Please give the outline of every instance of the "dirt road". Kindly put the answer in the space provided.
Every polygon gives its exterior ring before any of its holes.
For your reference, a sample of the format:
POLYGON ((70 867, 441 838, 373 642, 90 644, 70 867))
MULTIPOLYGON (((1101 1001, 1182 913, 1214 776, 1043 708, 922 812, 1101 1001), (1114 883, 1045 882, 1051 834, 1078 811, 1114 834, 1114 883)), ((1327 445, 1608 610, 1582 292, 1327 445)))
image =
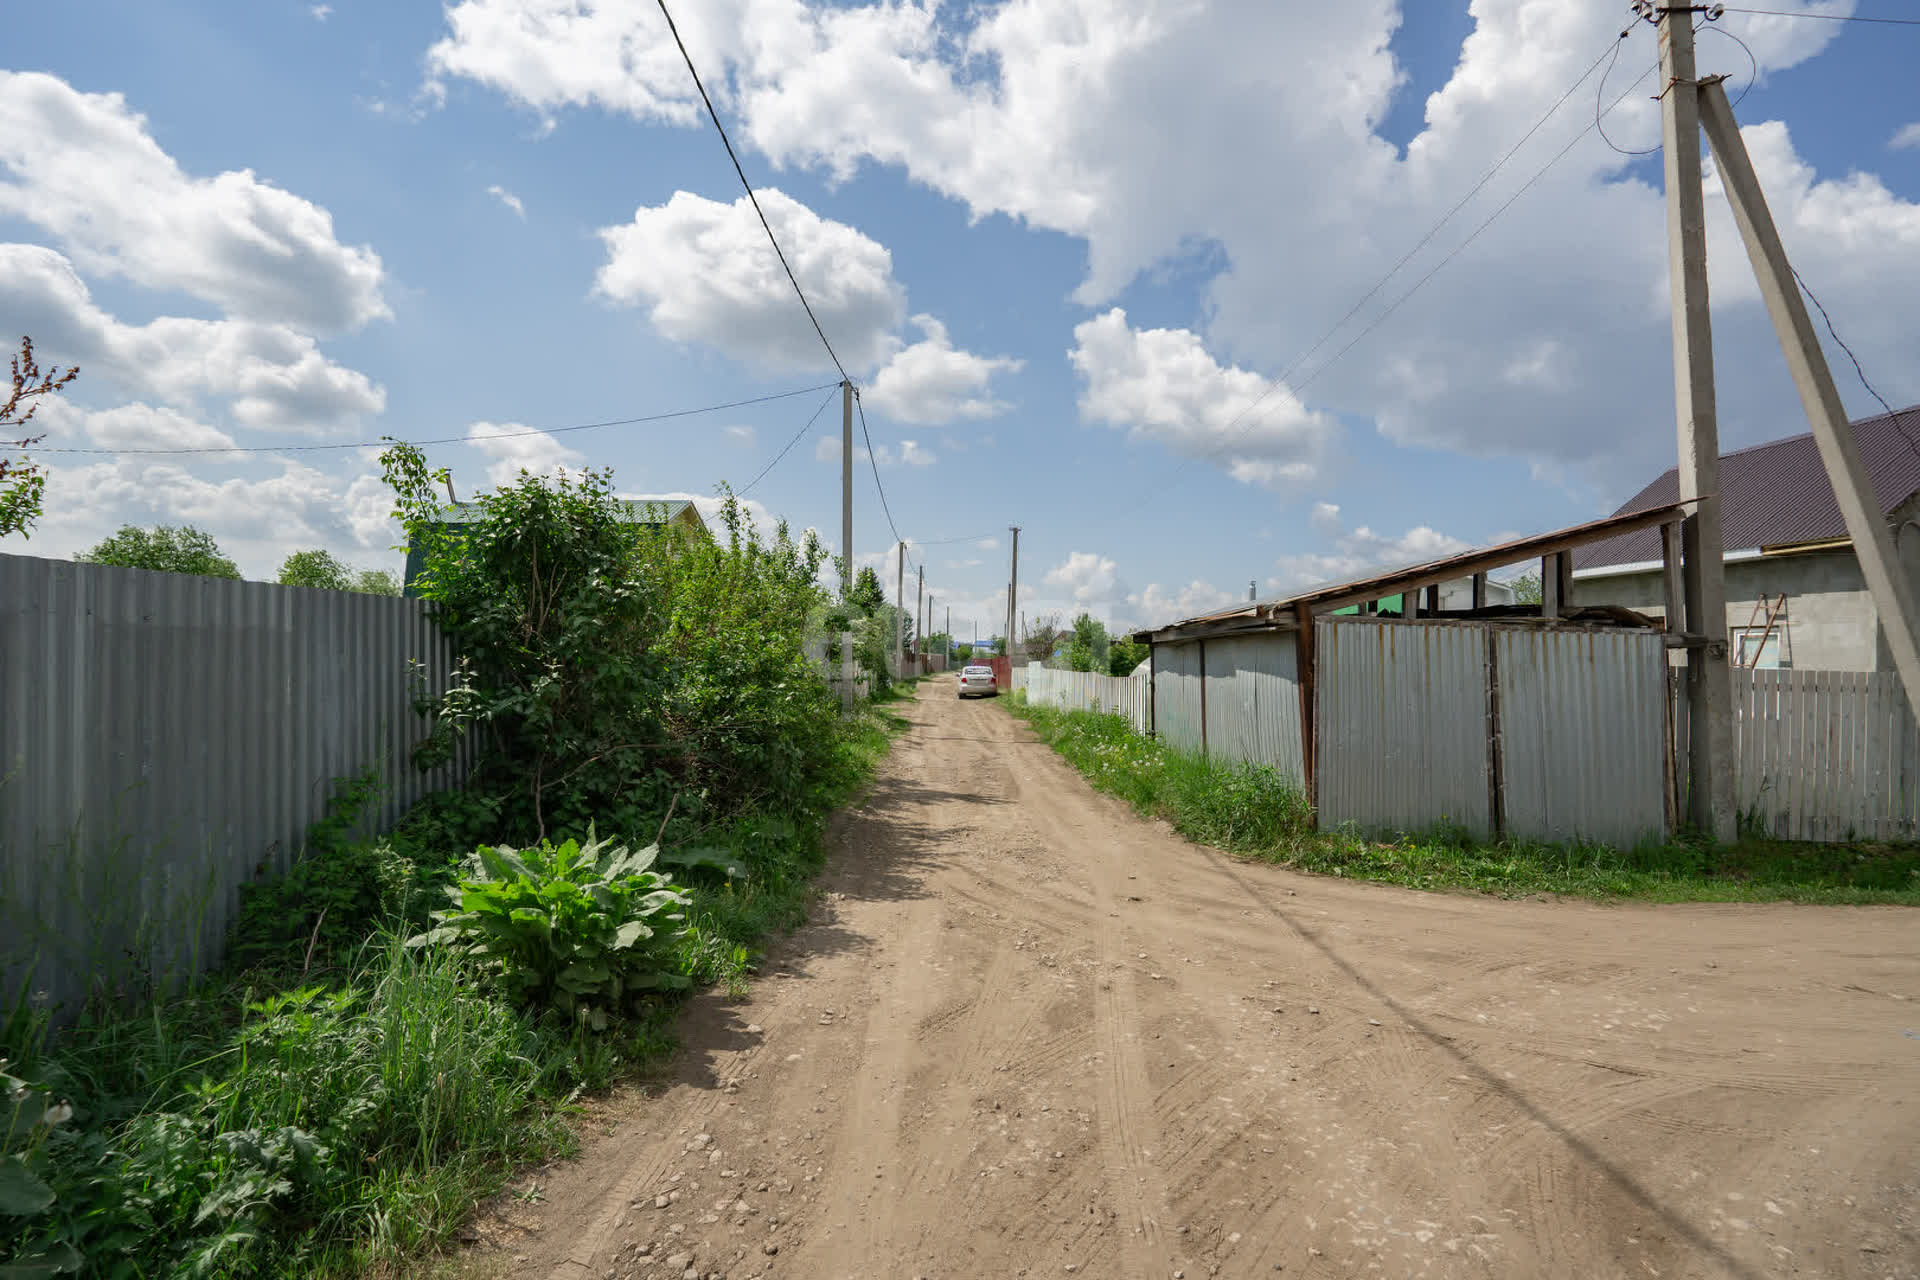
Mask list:
POLYGON ((661 1096, 622 1103, 612 1135, 542 1179, 543 1201, 485 1224, 510 1273, 561 1280, 629 1275, 828 1278, 1391 1276, 1920 1276, 1920 915, 1897 909, 1607 906, 1425 894, 1291 874, 1194 847, 1098 794, 995 704, 956 701, 945 679, 927 686, 868 800, 836 822, 824 910, 773 955, 749 1002, 696 1001, 674 1084, 661 1096))

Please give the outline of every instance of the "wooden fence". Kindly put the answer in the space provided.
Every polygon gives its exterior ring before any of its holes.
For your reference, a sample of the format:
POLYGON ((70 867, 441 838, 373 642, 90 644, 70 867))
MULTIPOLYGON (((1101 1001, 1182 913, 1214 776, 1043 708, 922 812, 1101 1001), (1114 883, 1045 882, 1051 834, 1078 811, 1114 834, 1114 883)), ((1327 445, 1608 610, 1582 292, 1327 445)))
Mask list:
POLYGON ((1821 841, 1869 839, 1908 840, 1920 835, 1920 734, 1896 673, 1737 669, 1733 672, 1738 803, 1744 820, 1780 838, 1821 841))

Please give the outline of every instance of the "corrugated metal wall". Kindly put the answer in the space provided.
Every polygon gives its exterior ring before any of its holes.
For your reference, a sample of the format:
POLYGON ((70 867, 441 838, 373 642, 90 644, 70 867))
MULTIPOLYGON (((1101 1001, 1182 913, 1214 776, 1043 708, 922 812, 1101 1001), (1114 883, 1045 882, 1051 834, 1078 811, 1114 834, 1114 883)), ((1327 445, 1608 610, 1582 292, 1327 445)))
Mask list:
POLYGON ((1208 752, 1216 758, 1268 765, 1299 784, 1303 779, 1296 637, 1291 632, 1269 632, 1208 641, 1206 655, 1208 752))
POLYGON ((1625 847, 1663 836, 1667 823, 1665 647, 1659 634, 1647 632, 1494 628, 1499 679, 1505 821, 1509 835, 1563 842, 1580 838, 1625 847))
POLYGON ((1323 828, 1352 822, 1365 831, 1422 831, 1443 823, 1458 824, 1482 839, 1492 834, 1487 733, 1486 631, 1472 624, 1435 622, 1401 624, 1375 619, 1320 618, 1317 622, 1316 782, 1319 822, 1323 828))
POLYGON ((0 555, 0 926, 0 993, 15 989, 25 958, 37 953, 31 983, 57 1000, 78 999, 91 981, 117 984, 197 971, 217 960, 244 881, 284 870, 300 849, 305 829, 323 814, 335 779, 380 764, 389 790, 375 820, 384 829, 425 793, 454 784, 466 759, 423 776, 409 762, 426 724, 412 709, 414 662, 427 690, 446 688, 450 648, 419 601, 0 555))
POLYGON ((1201 717, 1201 644, 1197 642, 1153 646, 1153 707, 1152 728, 1158 738, 1180 749, 1198 752, 1203 747, 1201 717))

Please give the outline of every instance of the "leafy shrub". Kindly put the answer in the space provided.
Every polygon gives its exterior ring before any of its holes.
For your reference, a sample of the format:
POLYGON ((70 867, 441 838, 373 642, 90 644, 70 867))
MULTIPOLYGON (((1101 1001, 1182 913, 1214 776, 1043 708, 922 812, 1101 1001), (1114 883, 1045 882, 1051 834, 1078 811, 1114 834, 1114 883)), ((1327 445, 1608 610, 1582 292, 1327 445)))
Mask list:
POLYGON ((439 926, 410 940, 409 945, 450 944, 456 953, 480 959, 512 999, 535 1009, 551 1007, 598 1030, 606 1028, 608 1012, 624 1012, 635 994, 662 989, 684 989, 692 981, 676 970, 674 958, 689 897, 652 869, 658 846, 633 851, 590 836, 585 846, 571 840, 524 849, 482 846, 473 857, 470 871, 449 892, 459 909, 435 914, 439 926))
POLYGON ((815 579, 826 554, 811 534, 796 544, 783 524, 763 539, 730 497, 720 512, 724 539, 652 522, 615 493, 610 472, 589 470, 555 479, 526 475, 454 511, 439 502, 424 454, 399 444, 382 456, 397 512, 423 562, 414 586, 431 601, 467 661, 461 681, 437 699, 438 736, 425 759, 443 758, 455 736, 472 730, 476 756, 469 787, 504 801, 495 838, 523 844, 586 831, 590 824, 636 842, 673 806, 707 820, 790 800, 828 751, 838 713, 832 699, 805 659, 806 623, 824 597, 815 579))

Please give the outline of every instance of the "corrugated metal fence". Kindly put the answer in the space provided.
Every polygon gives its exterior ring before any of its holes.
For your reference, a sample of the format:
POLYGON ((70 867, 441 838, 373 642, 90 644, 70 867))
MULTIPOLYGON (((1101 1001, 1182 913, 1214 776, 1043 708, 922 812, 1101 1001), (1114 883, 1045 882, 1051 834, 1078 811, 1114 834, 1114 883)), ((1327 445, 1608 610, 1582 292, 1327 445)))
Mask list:
POLYGON ((1295 639, 1290 632, 1267 633, 1155 647, 1153 659, 1155 733, 1172 746, 1225 759, 1270 766, 1297 784, 1303 781, 1300 710, 1295 639))
POLYGON ((409 759, 427 724, 412 708, 416 692, 444 690, 452 666, 449 646, 419 601, 0 555, 0 993, 12 991, 30 963, 33 987, 60 1001, 84 997, 90 983, 107 987, 198 972, 217 960, 244 882, 283 871, 300 852, 305 831, 326 809, 334 780, 378 765, 388 790, 373 821, 384 828, 420 797, 457 781, 465 759, 423 775, 409 759))
POLYGON ((1733 673, 1738 801, 1742 815, 1776 837, 1801 840, 1912 839, 1920 834, 1920 733, 1896 673, 1734 669, 1733 673))
POLYGON ((1098 673, 1050 670, 1037 663, 1013 668, 1012 690, 1025 692, 1030 702, 1041 705, 1125 716, 1138 732, 1145 733, 1148 724, 1149 704, 1147 681, 1098 673))
POLYGON ((1316 624, 1319 682, 1316 725, 1318 810, 1323 826, 1351 822, 1366 830, 1414 830, 1450 822, 1484 838, 1499 831, 1514 837, 1558 841, 1586 839, 1627 847, 1666 834, 1669 822, 1665 647, 1659 633, 1575 628, 1542 629, 1441 622, 1402 623, 1372 619, 1320 619, 1316 624))

